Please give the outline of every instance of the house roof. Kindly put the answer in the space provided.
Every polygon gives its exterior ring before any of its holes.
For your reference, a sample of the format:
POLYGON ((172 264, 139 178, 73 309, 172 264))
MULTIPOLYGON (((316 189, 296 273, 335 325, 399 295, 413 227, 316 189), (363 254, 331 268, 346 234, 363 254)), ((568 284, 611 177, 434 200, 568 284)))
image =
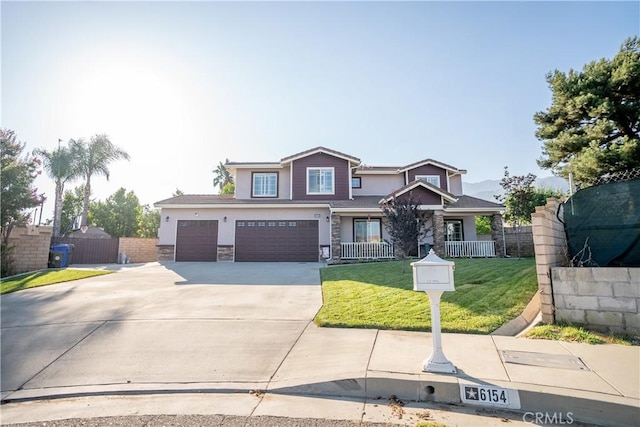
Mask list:
POLYGON ((233 195, 180 195, 154 203, 154 207, 177 208, 191 208, 200 206, 205 207, 213 207, 223 205, 238 207, 239 206, 264 206, 269 205, 271 206, 278 205, 291 207, 293 205, 299 206, 302 205, 320 205, 329 206, 330 201, 324 200, 296 200, 267 198, 263 199, 235 199, 233 195))
POLYGON ((446 205, 445 210, 479 210, 500 211, 504 211, 506 207, 504 205, 481 199, 466 195, 458 196, 457 201, 450 203, 446 205))
POLYGON ((468 171, 461 169, 459 169, 453 166, 431 159, 425 159, 420 161, 407 165, 398 169, 399 174, 400 173, 428 164, 432 165, 451 171, 462 174, 466 173, 468 171))
POLYGON ((256 169, 260 168, 261 169, 269 168, 274 169, 278 169, 282 168, 281 162, 237 162, 229 161, 224 164, 230 169, 247 168, 256 169))
POLYGON ((324 153, 333 156, 341 158, 350 162, 351 163, 360 164, 360 159, 341 152, 326 148, 326 147, 319 146, 314 148, 297 153, 290 156, 285 157, 281 159, 281 163, 288 163, 295 160, 314 154, 319 153, 324 153))
POLYGON ((354 171, 354 175, 375 174, 398 174, 399 166, 376 166, 366 165, 360 164, 354 171))
POLYGON ((443 197, 448 201, 453 202, 457 200, 457 196, 423 180, 415 180, 410 183, 396 190, 392 193, 382 198, 379 202, 384 202, 400 196, 418 187, 422 187, 443 197))

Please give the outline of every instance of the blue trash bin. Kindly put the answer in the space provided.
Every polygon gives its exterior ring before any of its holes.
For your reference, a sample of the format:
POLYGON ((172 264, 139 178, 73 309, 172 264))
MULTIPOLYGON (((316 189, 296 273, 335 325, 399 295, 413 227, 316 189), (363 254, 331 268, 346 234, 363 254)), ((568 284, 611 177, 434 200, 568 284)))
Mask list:
POLYGON ((75 245, 69 244, 55 244, 51 246, 51 251, 59 253, 63 255, 60 261, 60 268, 68 267, 71 262, 71 256, 75 245))

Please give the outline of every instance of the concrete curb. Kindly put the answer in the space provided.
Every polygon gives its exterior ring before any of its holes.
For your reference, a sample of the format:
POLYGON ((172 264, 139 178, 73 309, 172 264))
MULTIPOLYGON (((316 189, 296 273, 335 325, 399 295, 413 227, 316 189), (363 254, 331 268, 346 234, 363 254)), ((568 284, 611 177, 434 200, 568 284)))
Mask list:
POLYGON ((490 335, 515 336, 519 334, 530 326, 534 321, 540 311, 540 293, 538 290, 532 298, 523 311, 521 315, 503 325, 491 333, 490 335))

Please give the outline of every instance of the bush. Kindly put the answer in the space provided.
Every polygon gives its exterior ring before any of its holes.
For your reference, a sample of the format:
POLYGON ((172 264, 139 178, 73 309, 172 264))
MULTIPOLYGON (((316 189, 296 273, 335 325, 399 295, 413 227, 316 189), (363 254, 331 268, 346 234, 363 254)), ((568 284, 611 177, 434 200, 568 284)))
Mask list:
POLYGON ((15 268, 14 253, 15 246, 8 244, 2 243, 0 251, 1 264, 0 273, 0 277, 5 277, 10 276, 15 274, 15 268))

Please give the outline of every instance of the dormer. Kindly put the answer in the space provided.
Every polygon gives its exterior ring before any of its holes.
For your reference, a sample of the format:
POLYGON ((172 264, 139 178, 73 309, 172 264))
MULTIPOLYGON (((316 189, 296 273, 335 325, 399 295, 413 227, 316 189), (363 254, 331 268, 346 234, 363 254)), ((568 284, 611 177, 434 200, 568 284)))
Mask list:
POLYGON ((421 180, 454 195, 462 195, 462 181, 461 176, 468 171, 459 169, 450 165, 430 159, 427 159, 411 164, 399 169, 398 172, 404 175, 404 184, 407 185, 417 180, 421 180))

